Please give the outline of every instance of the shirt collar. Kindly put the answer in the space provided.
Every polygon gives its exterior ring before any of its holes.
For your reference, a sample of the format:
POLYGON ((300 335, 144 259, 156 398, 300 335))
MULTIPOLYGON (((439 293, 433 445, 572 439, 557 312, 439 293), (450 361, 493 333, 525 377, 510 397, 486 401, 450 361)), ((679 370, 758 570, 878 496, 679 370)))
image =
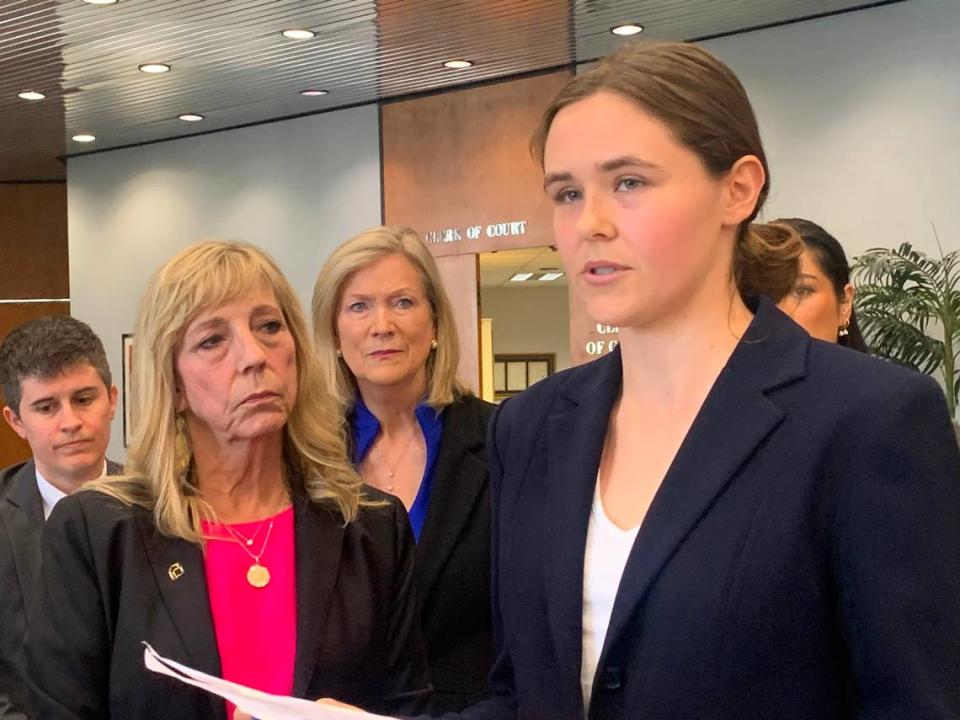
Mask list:
MULTIPOLYGON (((42 474, 38 467, 35 466, 35 471, 37 486, 41 497, 44 516, 44 520, 48 519, 54 507, 66 494, 47 480, 42 474)), ((107 464, 104 460, 103 470, 98 479, 103 478, 107 473, 107 464)))
MULTIPOLYGON (((353 460, 355 465, 359 465, 373 444, 380 432, 380 422, 358 396, 353 409, 353 433, 354 445, 353 460)), ((442 431, 441 411, 429 405, 425 402, 421 402, 415 410, 415 415, 423 432, 428 448, 439 441, 442 431)))

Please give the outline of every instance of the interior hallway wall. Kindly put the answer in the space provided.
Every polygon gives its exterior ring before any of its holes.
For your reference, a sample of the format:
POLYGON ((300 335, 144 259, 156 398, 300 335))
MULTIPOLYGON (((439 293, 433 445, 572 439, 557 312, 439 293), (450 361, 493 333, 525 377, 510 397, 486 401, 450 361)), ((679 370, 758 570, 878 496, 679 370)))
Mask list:
MULTIPOLYGON (((178 250, 195 241, 211 237, 247 240, 270 252, 296 288, 307 312, 313 284, 322 261, 339 242, 380 220, 380 172, 377 107, 368 106, 146 146, 72 158, 68 164, 68 202, 70 281, 73 315, 89 323, 103 340, 120 386, 122 333, 132 332, 139 295, 151 273, 178 250)), ((109 449, 111 458, 124 459, 122 408, 118 408, 109 449)))
POLYGON ((481 289, 481 316, 493 319, 493 352, 499 354, 556 353, 555 372, 570 367, 570 326, 568 314, 567 286, 529 287, 494 287, 481 289))
POLYGON ((960 24, 960 3, 953 0, 914 0, 707 42, 703 45, 730 65, 744 83, 758 115, 774 182, 765 217, 803 216, 822 224, 840 240, 850 257, 876 246, 895 247, 905 240, 931 255, 938 252, 930 226, 935 223, 945 250, 960 248, 960 143, 957 139, 957 119, 960 115, 960 45, 955 41, 960 24))

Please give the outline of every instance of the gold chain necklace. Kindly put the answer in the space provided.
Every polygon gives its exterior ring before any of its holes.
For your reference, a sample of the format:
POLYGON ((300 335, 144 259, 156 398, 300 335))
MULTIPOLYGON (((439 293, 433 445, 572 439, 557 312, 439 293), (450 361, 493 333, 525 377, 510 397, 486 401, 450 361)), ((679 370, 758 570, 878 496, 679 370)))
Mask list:
POLYGON ((269 570, 260 561, 266 549, 273 529, 275 518, 271 518, 267 530, 264 541, 259 553, 254 553, 248 548, 246 543, 230 525, 224 524, 223 527, 226 528, 236 542, 253 561, 253 563, 248 569, 246 575, 247 582, 252 586, 259 589, 265 587, 269 584, 271 577, 269 570))
POLYGON ((266 587, 272 578, 267 567, 261 563, 261 559, 265 552, 271 536, 276 517, 282 510, 282 506, 270 519, 268 524, 266 520, 261 522, 252 537, 248 538, 240 533, 228 524, 220 523, 221 526, 227 530, 231 537, 227 538, 221 537, 210 537, 207 539, 235 542, 250 557, 253 562, 247 571, 246 576, 247 581, 252 587, 260 589, 266 587), (265 524, 267 524, 267 531, 259 553, 254 553, 250 548, 265 524))
POLYGON ((261 521, 253 535, 249 538, 245 535, 234 528, 231 528, 232 533, 241 540, 248 547, 252 547, 263 528, 267 523, 266 521, 261 521))

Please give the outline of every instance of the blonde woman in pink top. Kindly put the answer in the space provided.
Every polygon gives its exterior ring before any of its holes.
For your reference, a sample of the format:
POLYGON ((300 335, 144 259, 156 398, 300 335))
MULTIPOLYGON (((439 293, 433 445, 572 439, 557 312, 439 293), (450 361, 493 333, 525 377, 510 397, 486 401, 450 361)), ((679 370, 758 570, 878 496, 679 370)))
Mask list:
POLYGON ((144 670, 142 640, 162 654, 213 674, 269 692, 310 698, 333 697, 380 713, 400 713, 418 703, 429 688, 412 593, 414 544, 404 508, 393 498, 363 486, 349 459, 310 349, 308 331, 295 292, 270 258, 252 245, 207 241, 182 250, 156 273, 143 295, 136 330, 133 379, 135 431, 124 476, 62 501, 50 519, 43 545, 43 589, 26 651, 33 708, 30 717, 39 720, 183 720, 232 720, 235 709, 191 687, 171 682, 144 670))

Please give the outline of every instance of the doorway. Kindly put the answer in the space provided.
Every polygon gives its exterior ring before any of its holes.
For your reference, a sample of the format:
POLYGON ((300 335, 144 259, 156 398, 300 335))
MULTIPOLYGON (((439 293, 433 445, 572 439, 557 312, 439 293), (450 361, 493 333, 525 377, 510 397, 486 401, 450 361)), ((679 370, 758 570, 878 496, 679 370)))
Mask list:
POLYGON ((481 397, 492 402, 498 402, 519 392, 545 378, 570 366, 570 318, 567 277, 560 265, 558 253, 549 246, 483 253, 479 255, 481 333, 480 342, 481 397))

